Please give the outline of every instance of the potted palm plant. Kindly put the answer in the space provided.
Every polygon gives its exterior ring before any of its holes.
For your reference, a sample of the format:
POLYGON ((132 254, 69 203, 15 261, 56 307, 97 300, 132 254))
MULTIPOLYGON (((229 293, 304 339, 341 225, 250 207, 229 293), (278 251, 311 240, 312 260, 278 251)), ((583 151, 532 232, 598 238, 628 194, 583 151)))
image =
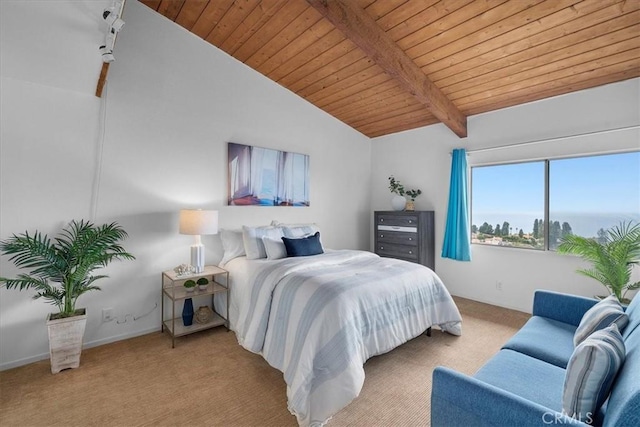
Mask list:
POLYGON ((101 289, 93 283, 109 276, 103 275, 93 275, 94 270, 107 266, 111 261, 122 259, 135 259, 133 255, 125 251, 119 242, 127 237, 127 233, 116 223, 97 226, 89 221, 73 221, 53 240, 37 231, 32 234, 24 233, 0 242, 0 249, 16 266, 28 270, 27 274, 18 274, 16 278, 0 277, 0 284, 4 284, 8 289, 15 288, 20 290, 31 289, 36 291, 34 299, 42 298, 46 301, 56 306, 59 312, 49 314, 47 321, 49 334, 50 356, 52 373, 56 373, 63 369, 78 367, 82 348, 82 339, 86 323, 86 308, 76 309, 77 299, 86 292, 101 289))
POLYGON ((599 239, 583 237, 571 234, 562 237, 558 249, 559 253, 579 255, 585 260, 591 263, 591 268, 576 270, 583 275, 595 279, 604 285, 610 294, 614 294, 623 304, 631 301, 624 297, 628 291, 640 289, 640 281, 631 283, 631 274, 633 267, 640 262, 640 223, 622 222, 620 224, 605 231, 599 239))

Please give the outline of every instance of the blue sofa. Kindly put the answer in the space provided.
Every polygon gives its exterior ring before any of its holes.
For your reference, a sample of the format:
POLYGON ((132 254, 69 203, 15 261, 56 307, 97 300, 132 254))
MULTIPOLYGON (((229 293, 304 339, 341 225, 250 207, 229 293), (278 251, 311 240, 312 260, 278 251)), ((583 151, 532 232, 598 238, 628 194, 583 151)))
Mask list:
POLYGON ((630 322, 622 332, 626 350, 626 359, 613 384, 609 398, 591 419, 577 420, 562 414, 562 394, 567 364, 573 352, 573 336, 583 314, 598 301, 593 299, 545 291, 536 291, 534 298, 533 315, 514 337, 472 377, 444 367, 434 369, 431 400, 431 423, 433 427, 448 426, 507 426, 592 425, 610 427, 640 427, 640 296, 633 299, 626 311, 630 322))

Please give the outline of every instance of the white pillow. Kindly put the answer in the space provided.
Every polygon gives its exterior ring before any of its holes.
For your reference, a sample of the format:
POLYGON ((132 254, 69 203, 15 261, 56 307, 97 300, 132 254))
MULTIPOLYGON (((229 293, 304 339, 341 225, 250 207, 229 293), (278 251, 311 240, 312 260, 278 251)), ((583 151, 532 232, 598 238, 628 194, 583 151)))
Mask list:
POLYGON ((220 236, 224 251, 223 257, 219 264, 222 267, 228 262, 233 259, 245 255, 245 253, 242 230, 233 230, 221 229, 220 236))
POLYGON ((272 260, 280 259, 287 257, 287 253, 285 245, 281 238, 278 239, 266 236, 262 236, 262 240, 265 248, 267 259, 272 260))
POLYGON ((267 236, 276 239, 283 237, 283 232, 282 228, 269 226, 255 227, 243 226, 243 241, 247 259, 258 259, 267 257, 265 247, 262 241, 262 236, 267 236))

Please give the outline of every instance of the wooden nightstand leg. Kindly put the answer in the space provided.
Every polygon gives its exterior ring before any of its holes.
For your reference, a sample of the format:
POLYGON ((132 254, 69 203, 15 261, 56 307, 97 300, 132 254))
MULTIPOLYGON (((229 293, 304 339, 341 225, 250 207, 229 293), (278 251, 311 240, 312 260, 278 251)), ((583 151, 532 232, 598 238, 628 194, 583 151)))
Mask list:
POLYGON ((172 348, 175 348, 175 335, 176 331, 175 324, 175 300, 176 299, 172 300, 172 328, 171 332, 172 340, 172 348))

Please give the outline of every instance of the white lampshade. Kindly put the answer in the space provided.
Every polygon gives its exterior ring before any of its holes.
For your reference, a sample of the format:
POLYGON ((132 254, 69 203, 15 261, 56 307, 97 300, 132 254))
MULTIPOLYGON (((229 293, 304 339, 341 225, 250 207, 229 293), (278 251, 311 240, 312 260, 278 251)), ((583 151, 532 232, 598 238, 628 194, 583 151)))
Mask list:
POLYGON ((204 210, 186 209, 180 211, 179 230, 179 234, 194 235, 203 235, 218 234, 218 211, 212 210, 204 210))

